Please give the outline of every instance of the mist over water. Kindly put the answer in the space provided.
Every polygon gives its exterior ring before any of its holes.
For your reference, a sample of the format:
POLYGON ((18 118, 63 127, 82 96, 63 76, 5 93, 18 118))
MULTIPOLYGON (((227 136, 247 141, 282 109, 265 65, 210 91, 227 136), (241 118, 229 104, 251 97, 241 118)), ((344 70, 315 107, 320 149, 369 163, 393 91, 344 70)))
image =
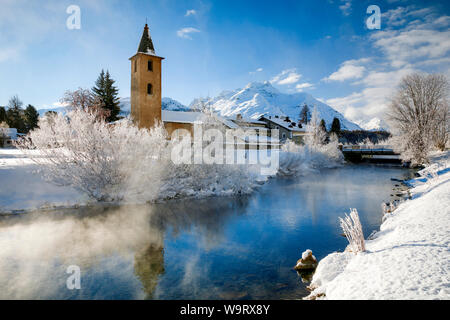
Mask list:
POLYGON ((403 179, 411 175, 411 171, 397 168, 366 166, 346 166, 338 169, 329 170, 294 179, 273 179, 251 196, 211 198, 200 200, 170 201, 165 203, 138 206, 96 207, 39 212, 18 216, 0 217, 0 298, 8 299, 297 299, 307 294, 304 282, 292 269, 303 250, 312 249, 318 260, 333 251, 346 249, 346 239, 342 237, 337 219, 351 208, 358 208, 366 237, 381 224, 381 202, 390 200, 394 183, 389 178, 403 179), (81 290, 67 290, 66 283, 68 276, 66 270, 72 264, 81 268, 81 290))

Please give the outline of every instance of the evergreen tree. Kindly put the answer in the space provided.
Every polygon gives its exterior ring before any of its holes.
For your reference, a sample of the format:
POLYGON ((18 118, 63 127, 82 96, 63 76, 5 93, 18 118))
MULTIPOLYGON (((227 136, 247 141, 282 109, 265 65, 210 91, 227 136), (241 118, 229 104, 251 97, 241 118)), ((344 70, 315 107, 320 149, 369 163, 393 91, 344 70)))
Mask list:
POLYGON ((52 117, 57 115, 57 112, 53 111, 47 111, 44 116, 47 117, 52 117))
POLYGON ((341 129, 341 125, 339 119, 335 117, 333 120, 331 127, 330 132, 333 133, 337 134, 339 136, 341 129))
POLYGON ((12 97, 9 101, 8 109, 6 113, 6 121, 10 128, 15 128, 21 133, 25 133, 26 130, 24 118, 24 113, 22 107, 23 103, 22 102, 18 97, 17 95, 12 97))
POLYGON ((305 104, 302 109, 300 113, 300 122, 304 124, 308 124, 310 121, 311 117, 311 113, 307 105, 305 104))
POLYGON ((1 123, 5 121, 6 121, 6 111, 5 107, 0 107, 0 123, 1 123))
POLYGON ((324 119, 322 119, 320 123, 320 128, 325 132, 327 132, 326 125, 326 123, 324 119))
POLYGON ((111 122, 118 119, 118 115, 120 112, 119 100, 117 96, 118 94, 118 90, 116 86, 114 86, 115 82, 111 77, 108 70, 105 74, 103 69, 95 83, 95 85, 92 89, 93 93, 100 99, 103 104, 103 108, 109 112, 109 114, 105 121, 111 122))
POLYGON ((35 108, 31 105, 29 104, 25 110, 24 113, 24 117, 26 129, 27 133, 28 132, 38 127, 39 114, 35 108))

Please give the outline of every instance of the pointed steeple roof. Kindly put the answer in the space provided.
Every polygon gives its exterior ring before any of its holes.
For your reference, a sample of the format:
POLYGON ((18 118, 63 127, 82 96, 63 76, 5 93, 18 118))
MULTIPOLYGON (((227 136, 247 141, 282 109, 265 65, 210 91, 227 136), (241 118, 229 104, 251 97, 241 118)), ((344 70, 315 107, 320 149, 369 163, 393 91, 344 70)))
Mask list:
POLYGON ((155 51, 154 46, 152 40, 150 36, 149 29, 148 25, 146 24, 142 35, 138 50, 138 53, 143 53, 155 55, 155 51))

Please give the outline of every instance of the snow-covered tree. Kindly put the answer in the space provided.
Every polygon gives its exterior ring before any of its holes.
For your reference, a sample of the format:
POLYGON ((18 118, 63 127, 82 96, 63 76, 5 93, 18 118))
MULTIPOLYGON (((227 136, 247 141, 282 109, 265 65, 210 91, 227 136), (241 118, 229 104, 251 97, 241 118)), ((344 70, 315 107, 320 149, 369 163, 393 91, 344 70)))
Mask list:
POLYGON ((422 164, 428 162, 428 155, 431 149, 437 145, 441 147, 446 144, 448 136, 448 116, 449 104, 448 97, 449 85, 445 76, 434 74, 426 74, 416 73, 403 78, 395 95, 391 102, 388 114, 391 122, 398 132, 400 144, 396 146, 402 154, 402 159, 410 161, 414 164, 422 164))
POLYGON ((110 112, 103 108, 104 104, 100 98, 87 89, 79 88, 74 91, 66 91, 63 98, 61 99, 61 103, 67 105, 70 110, 80 110, 92 112, 94 114, 103 119, 107 118, 110 114, 110 112))
POLYGON ((320 123, 319 115, 316 106, 313 111, 309 125, 310 129, 309 130, 309 134, 307 139, 307 143, 312 146, 314 147, 326 144, 327 136, 326 130, 324 130, 320 123))

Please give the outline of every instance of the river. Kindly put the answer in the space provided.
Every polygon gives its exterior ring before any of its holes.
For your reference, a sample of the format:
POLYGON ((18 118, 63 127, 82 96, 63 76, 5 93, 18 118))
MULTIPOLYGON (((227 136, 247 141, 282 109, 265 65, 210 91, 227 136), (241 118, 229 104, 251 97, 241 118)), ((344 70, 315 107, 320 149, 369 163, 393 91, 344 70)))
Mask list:
POLYGON ((381 203, 396 198, 398 183, 390 179, 412 178, 413 171, 394 167, 367 165, 349 165, 336 169, 329 169, 297 178, 273 179, 250 196, 177 201, 150 205, 111 207, 97 207, 49 211, 0 218, 0 298, 9 299, 298 299, 307 295, 307 281, 292 269, 304 250, 311 249, 319 260, 331 252, 345 250, 348 241, 341 235, 338 219, 352 208, 358 209, 366 237, 380 226, 382 216, 381 203), (69 290, 66 286, 68 266, 80 267, 81 289, 69 290))

